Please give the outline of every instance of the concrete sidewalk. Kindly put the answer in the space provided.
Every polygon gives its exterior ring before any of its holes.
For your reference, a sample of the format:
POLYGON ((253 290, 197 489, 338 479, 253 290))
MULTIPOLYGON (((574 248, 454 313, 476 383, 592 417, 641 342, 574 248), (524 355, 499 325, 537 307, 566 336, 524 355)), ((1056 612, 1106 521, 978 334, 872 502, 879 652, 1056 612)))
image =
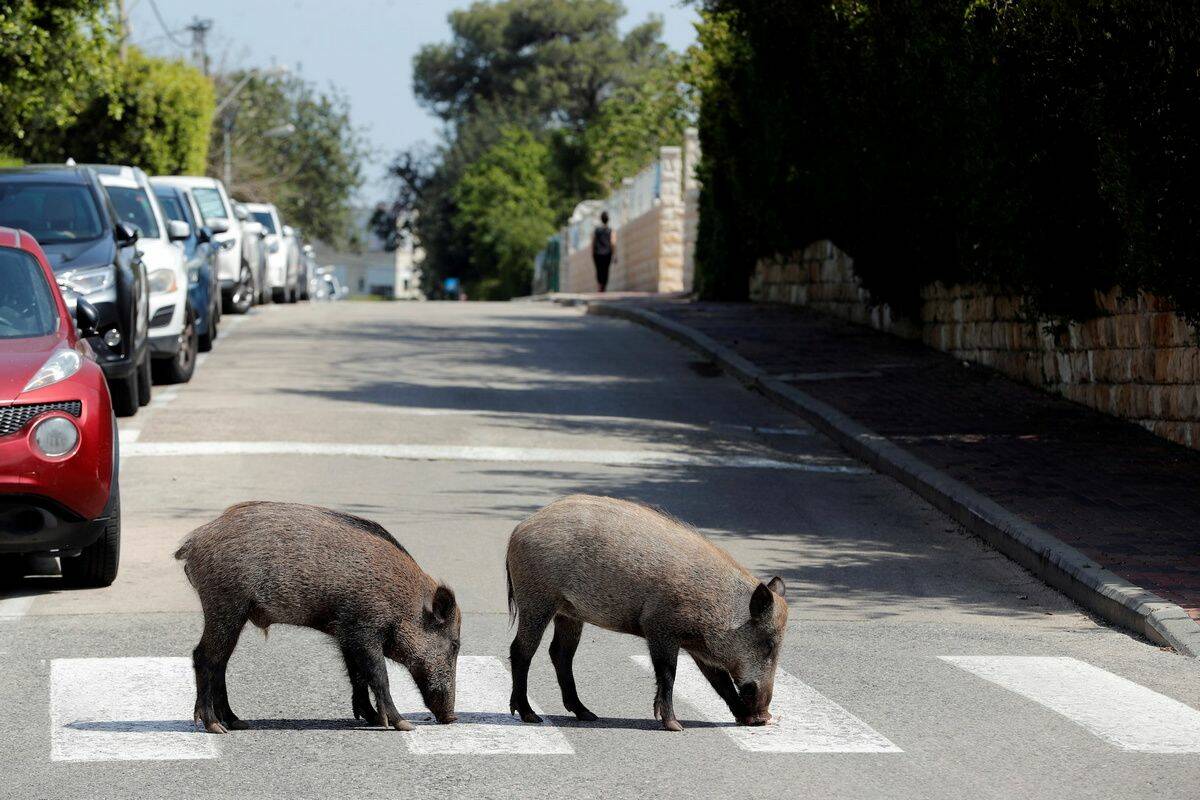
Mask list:
POLYGON ((716 304, 660 299, 654 301, 592 304, 590 311, 628 317, 656 328, 710 355, 727 369, 808 418, 872 466, 893 475, 1009 555, 1104 618, 1193 656, 1200 652, 1200 453, 1169 443, 1137 427, 1014 382, 986 368, 966 365, 930 348, 799 308, 756 304, 716 304))

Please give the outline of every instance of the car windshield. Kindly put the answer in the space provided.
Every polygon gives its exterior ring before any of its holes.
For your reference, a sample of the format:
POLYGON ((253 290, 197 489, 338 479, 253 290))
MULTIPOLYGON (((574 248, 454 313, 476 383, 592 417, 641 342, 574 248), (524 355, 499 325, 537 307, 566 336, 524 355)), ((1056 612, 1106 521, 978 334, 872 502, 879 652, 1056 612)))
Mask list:
POLYGON ((219 192, 216 188, 197 187, 192 190, 193 196, 206 222, 218 218, 228 218, 229 216, 219 192))
POLYGON ((0 248, 0 339, 32 338, 53 334, 57 328, 58 311, 42 268, 33 256, 22 250, 10 248, 0 248))
POLYGON ((7 183, 0 181, 0 225, 25 230, 35 237, 42 245, 94 239, 102 235, 103 227, 94 196, 86 186, 75 184, 15 181, 7 183))
POLYGON ((278 233, 275 227, 272 216, 269 212, 261 211, 251 212, 253 219, 262 224, 268 234, 274 234, 278 233))
POLYGON ((118 219, 137 228, 142 238, 155 239, 160 238, 160 233, 148 195, 143 189, 117 186, 110 186, 105 188, 116 210, 118 219))

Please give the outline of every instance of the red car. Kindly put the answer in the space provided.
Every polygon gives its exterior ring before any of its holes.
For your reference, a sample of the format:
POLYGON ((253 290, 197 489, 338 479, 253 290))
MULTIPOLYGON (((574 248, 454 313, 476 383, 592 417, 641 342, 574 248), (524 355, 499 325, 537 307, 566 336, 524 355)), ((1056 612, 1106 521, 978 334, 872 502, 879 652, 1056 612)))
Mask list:
POLYGON ((87 300, 79 299, 76 313, 82 331, 77 332, 76 323, 56 285, 53 273, 40 246, 29 234, 0 226, 0 561, 31 554, 60 556, 64 580, 77 586, 107 586, 116 578, 120 545, 117 428, 105 377, 83 336, 94 333, 98 312, 87 300))

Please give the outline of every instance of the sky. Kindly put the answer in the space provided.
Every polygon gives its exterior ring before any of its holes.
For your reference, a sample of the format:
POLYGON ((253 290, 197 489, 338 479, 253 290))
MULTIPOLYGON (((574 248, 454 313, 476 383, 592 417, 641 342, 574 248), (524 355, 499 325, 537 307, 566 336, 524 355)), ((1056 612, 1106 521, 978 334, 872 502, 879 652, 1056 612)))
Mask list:
MULTIPOLYGON (((207 45, 215 69, 282 65, 322 87, 335 86, 349 97, 353 124, 362 129, 370 148, 359 202, 372 204, 390 195, 384 172, 394 154, 421 141, 435 142, 439 123, 419 107, 412 92, 412 58, 422 44, 450 40, 447 12, 472 4, 447 0, 231 0, 126 0, 133 43, 156 55, 190 56, 190 34, 182 29, 196 16, 213 21, 207 45), (172 35, 167 37, 158 16, 172 35)), ((623 32, 655 13, 664 19, 664 40, 675 50, 682 50, 694 41, 695 6, 681 6, 677 0, 623 0, 628 12, 621 25, 623 32)))

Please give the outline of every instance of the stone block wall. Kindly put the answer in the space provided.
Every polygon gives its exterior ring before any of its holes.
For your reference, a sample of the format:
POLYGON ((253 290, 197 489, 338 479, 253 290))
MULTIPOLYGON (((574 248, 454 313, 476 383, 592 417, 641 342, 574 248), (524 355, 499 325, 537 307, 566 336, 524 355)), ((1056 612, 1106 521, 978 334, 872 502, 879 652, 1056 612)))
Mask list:
POLYGON ((803 305, 852 321, 923 342, 960 359, 991 367, 1015 379, 1048 390, 1101 411, 1136 422, 1160 436, 1190 447, 1200 447, 1200 349, 1195 332, 1164 300, 1144 293, 1127 295, 1116 289, 1095 295, 1100 317, 1053 332, 1025 319, 1023 297, 981 285, 946 286, 939 283, 923 287, 920 320, 895 318, 886 304, 874 304, 854 272, 852 260, 827 241, 810 245, 794 258, 759 262, 751 282, 751 297, 757 300, 803 305))
MULTIPOLYGON (((691 288, 691 255, 694 250, 694 240, 688 242, 687 198, 684 147, 668 146, 659 149, 657 196, 649 209, 631 218, 617 208, 618 204, 589 201, 598 216, 598 208, 610 206, 617 256, 610 270, 609 290, 660 293, 684 291, 691 288)), ((559 285, 562 292, 574 293, 593 292, 597 289, 591 254, 590 227, 586 236, 579 236, 574 244, 568 230, 561 232, 566 252, 560 264, 559 285)), ((698 151, 693 150, 692 158, 698 157, 698 151)))

